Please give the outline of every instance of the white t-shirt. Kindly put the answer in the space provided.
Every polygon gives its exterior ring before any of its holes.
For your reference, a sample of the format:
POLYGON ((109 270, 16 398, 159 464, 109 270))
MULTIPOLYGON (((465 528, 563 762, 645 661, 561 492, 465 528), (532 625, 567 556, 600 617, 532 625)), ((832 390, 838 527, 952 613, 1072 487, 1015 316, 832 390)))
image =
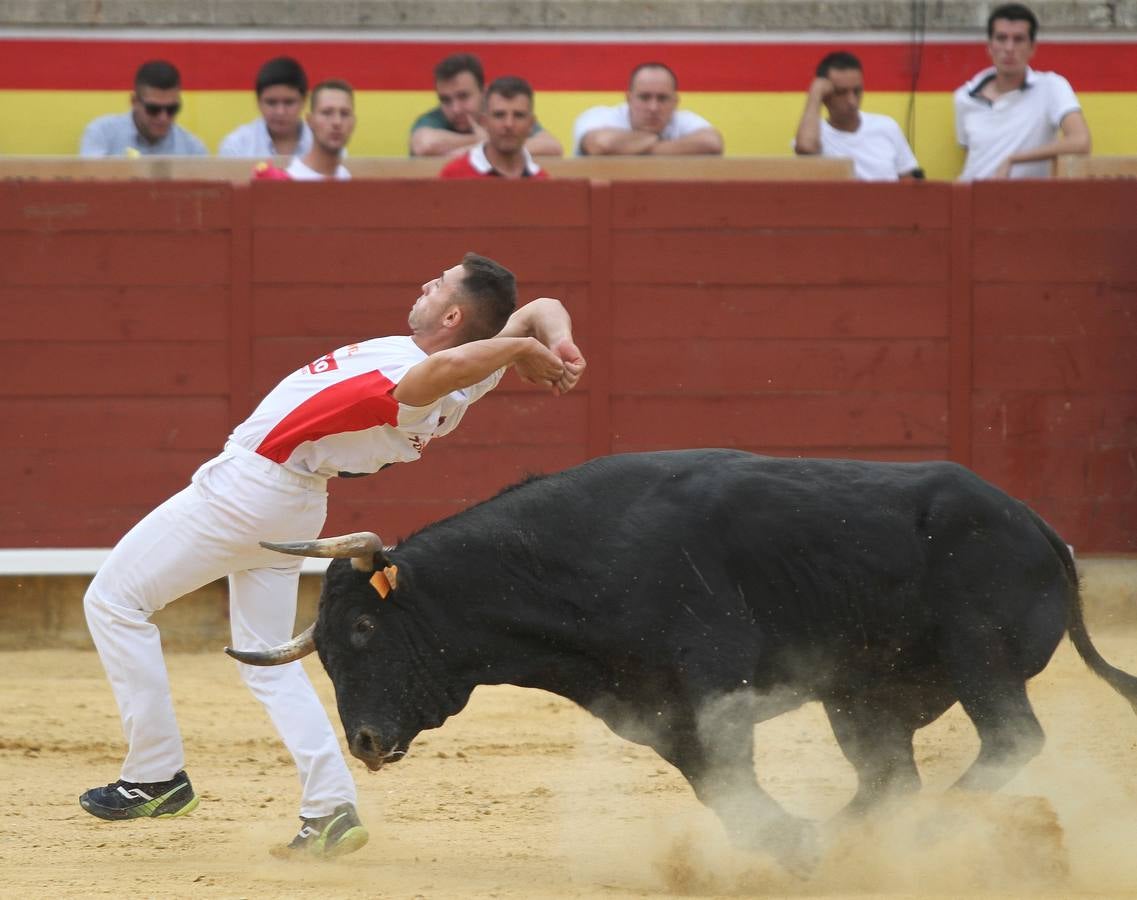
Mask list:
POLYGON ((395 400, 393 390, 410 368, 428 357, 409 336, 392 336, 365 341, 335 350, 285 377, 261 402, 248 419, 234 430, 229 440, 298 474, 331 477, 343 472, 361 474, 375 472, 387 464, 417 460, 430 440, 448 434, 459 424, 468 406, 498 385, 506 369, 500 369, 473 386, 449 394, 425 407, 410 407, 395 400))
MULTIPOLYGON (((289 164, 286 171, 293 180, 302 181, 310 181, 329 180, 329 177, 317 172, 302 162, 301 158, 297 155, 289 164)), ((350 180, 352 176, 349 170, 339 163, 333 180, 350 180)))
MULTIPOLYGON (((222 157, 251 157, 260 158, 279 155, 273 144, 271 136, 263 117, 254 121, 240 126, 226 136, 221 142, 218 155, 222 157)), ((301 121, 301 130, 299 142, 294 152, 296 156, 302 156, 310 150, 312 145, 312 133, 306 122, 301 121)))
POLYGON ((898 124, 889 116, 861 111, 859 129, 853 133, 834 128, 825 118, 821 121, 820 133, 821 155, 828 157, 844 157, 853 159, 856 179, 873 181, 894 181, 917 168, 918 163, 898 124))
MULTIPOLYGON (((1068 113, 1080 109, 1080 104, 1068 81, 1058 73, 1027 70, 1024 86, 1001 96, 992 103, 978 93, 983 85, 995 75, 995 67, 989 67, 956 90, 954 96, 956 133, 959 144, 967 149, 967 156, 961 178, 965 180, 986 179, 994 175, 1000 163, 1013 153, 1041 146, 1057 138, 1060 122, 1068 113)), ((1047 178, 1051 172, 1051 160, 1015 164, 1010 171, 1010 178, 1047 178)))
MULTIPOLYGON (((587 155, 580 149, 584 135, 592 131, 605 128, 618 128, 628 130, 632 129, 628 104, 624 103, 615 107, 599 106, 588 109, 577 118, 574 127, 574 155, 587 155)), ((692 111, 679 109, 674 112, 670 121, 660 134, 662 140, 673 140, 702 129, 714 127, 705 119, 692 111)))

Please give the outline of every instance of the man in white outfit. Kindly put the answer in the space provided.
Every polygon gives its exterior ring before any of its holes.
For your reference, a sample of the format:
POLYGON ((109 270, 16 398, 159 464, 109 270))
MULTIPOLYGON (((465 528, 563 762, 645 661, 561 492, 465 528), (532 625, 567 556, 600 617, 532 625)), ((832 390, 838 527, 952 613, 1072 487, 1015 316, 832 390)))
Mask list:
POLYGON ((341 162, 356 123, 353 88, 347 82, 339 80, 326 80, 316 85, 312 91, 307 123, 312 133, 312 144, 307 153, 295 157, 286 169, 287 175, 294 180, 348 180, 352 177, 349 171, 341 162))
MULTIPOLYGON (((455 430, 468 406, 496 386, 510 365, 526 380, 562 393, 574 388, 586 364, 572 337, 570 317, 557 299, 539 298, 517 309, 514 275, 490 259, 470 254, 426 285, 407 317, 411 335, 366 340, 331 352, 288 375, 231 435, 223 451, 196 471, 190 485, 139 522, 116 546, 91 583, 84 602, 89 628, 115 694, 129 748, 118 782, 86 791, 79 799, 83 808, 100 819, 171 818, 193 811, 199 801, 188 778, 157 629, 148 619, 169 602, 224 575, 229 578, 233 646, 268 648, 289 640, 294 622, 300 563, 260 547, 259 542, 316 538, 324 525, 329 477, 374 472, 389 464, 417 460, 431 440, 455 430)), ((299 662, 275 668, 239 667, 243 678, 264 706, 300 770, 302 828, 289 845, 273 849, 274 855, 338 856, 362 847, 368 836, 355 811, 356 790, 331 724, 299 662)))
POLYGON ((1092 146, 1090 130, 1069 80, 1057 73, 1035 71, 1028 65, 1035 51, 1038 22, 1032 11, 1022 4, 1012 3, 996 7, 987 18, 988 52, 993 63, 955 91, 954 103, 957 140, 967 153, 961 180, 1050 177, 1056 156, 1067 154, 1089 154, 1092 146))
POLYGON ((574 155, 722 155, 724 148, 723 136, 708 120, 690 110, 680 109, 676 74, 661 62, 647 62, 637 66, 631 74, 625 103, 614 107, 602 106, 592 107, 580 115, 574 124, 574 155))
POLYGON ((916 159, 898 124, 889 116, 861 111, 864 89, 864 77, 860 59, 846 51, 836 51, 825 56, 818 65, 794 141, 795 154, 852 158, 855 176, 860 180, 888 181, 923 176, 916 159), (828 113, 828 121, 820 115, 823 106, 828 113))

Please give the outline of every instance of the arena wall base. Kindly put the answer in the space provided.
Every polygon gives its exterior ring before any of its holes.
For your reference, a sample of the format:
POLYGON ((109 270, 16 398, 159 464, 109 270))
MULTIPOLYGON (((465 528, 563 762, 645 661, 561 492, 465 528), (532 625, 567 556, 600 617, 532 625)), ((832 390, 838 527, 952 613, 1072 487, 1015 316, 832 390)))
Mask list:
MULTIPOLYGON (((0 631, 0 650, 60 648, 93 649, 83 613, 83 596, 91 576, 36 576, 0 576, 0 619, 5 625, 0 631)), ((166 650, 220 652, 230 643, 227 586, 219 580, 178 600, 157 613, 153 619, 160 629, 166 650)), ((1078 557, 1087 616, 1092 630, 1137 626, 1137 557, 1078 557)), ((312 574, 301 577, 296 631, 305 627, 315 619, 322 577, 312 574)))
MULTIPOLYGON (((5 623, 0 632, 0 650, 59 648, 93 649, 83 610, 83 596, 92 576, 75 575, 53 576, 0 576, 0 619, 5 623)), ((228 594, 225 581, 217 581, 182 598, 155 614, 153 621, 160 629, 166 650, 220 652, 230 642, 228 594)), ((303 575, 301 581, 297 619, 302 629, 315 618, 321 581, 320 575, 303 575)))

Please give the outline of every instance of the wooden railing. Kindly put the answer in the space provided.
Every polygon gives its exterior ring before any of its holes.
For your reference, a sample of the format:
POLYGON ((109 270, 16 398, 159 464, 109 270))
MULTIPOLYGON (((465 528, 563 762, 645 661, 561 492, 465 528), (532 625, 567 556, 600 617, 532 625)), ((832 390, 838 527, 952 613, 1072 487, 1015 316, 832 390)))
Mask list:
MULTIPOLYGON (((556 178, 584 178, 614 180, 707 180, 788 181, 847 180, 853 178, 852 160, 817 157, 632 157, 539 158, 537 162, 556 178)), ((74 157, 0 157, 0 180, 210 180, 244 183, 251 179, 257 160, 207 157, 161 157, 86 159, 74 157)), ((380 179, 435 178, 445 160, 438 158, 373 157, 348 159, 345 163, 355 178, 380 179)), ((287 160, 276 160, 278 165, 287 165, 287 160)))
POLYGON ((1099 156, 1067 155, 1058 157, 1056 165, 1056 176, 1060 178, 1080 179, 1093 178, 1137 178, 1137 156, 1099 156))

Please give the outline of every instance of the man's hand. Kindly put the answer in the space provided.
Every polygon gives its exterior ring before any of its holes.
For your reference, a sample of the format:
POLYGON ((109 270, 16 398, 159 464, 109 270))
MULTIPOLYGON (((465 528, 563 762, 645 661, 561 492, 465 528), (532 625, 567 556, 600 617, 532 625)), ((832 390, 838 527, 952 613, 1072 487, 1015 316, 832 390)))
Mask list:
POLYGON ((561 392, 560 385, 566 377, 566 364, 559 355, 548 348, 535 338, 527 338, 526 352, 514 361, 513 366, 518 375, 526 382, 552 388, 555 394, 561 392))
POLYGON ((809 89, 809 96, 819 102, 820 102, 832 95, 834 91, 834 86, 831 80, 824 76, 814 77, 809 89))
POLYGON ((577 384, 586 366, 586 362, 580 350, 571 339, 565 339, 556 343, 551 349, 562 361, 564 365, 563 375, 553 387, 555 395, 560 395, 571 391, 577 384))
POLYGON ((1005 179, 1009 178, 1014 161, 1012 157, 1007 157, 998 166, 993 176, 994 179, 1005 179))

